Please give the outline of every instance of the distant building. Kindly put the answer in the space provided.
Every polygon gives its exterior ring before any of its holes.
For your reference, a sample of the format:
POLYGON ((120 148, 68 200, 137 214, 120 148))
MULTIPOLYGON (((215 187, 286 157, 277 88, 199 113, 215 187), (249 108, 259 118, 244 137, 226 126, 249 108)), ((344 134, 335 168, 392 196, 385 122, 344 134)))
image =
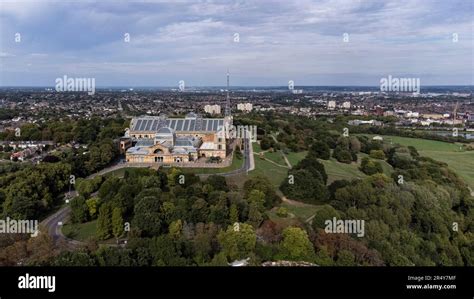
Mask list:
POLYGON ((365 114, 366 113, 362 110, 358 109, 356 110, 351 112, 352 115, 358 115, 360 116, 365 114))
POLYGON ((419 113, 420 112, 416 112, 408 111, 405 113, 405 117, 410 118, 418 118, 420 116, 419 113))
POLYGON ((422 114, 422 117, 426 119, 430 119, 439 120, 445 118, 442 114, 436 114, 432 113, 434 114, 422 114))
POLYGON ((12 161, 16 160, 23 161, 28 158, 34 156, 36 152, 39 149, 36 147, 30 147, 18 152, 13 153, 9 156, 12 161))
POLYGON ((327 109, 330 110, 334 110, 336 107, 336 101, 328 101, 327 105, 327 109))
POLYGON ((219 105, 205 105, 204 109, 206 113, 213 114, 220 114, 221 112, 221 106, 219 105))
POLYGON ((374 107, 374 114, 379 116, 383 116, 385 112, 385 109, 382 107, 378 105, 374 107))
POLYGON ((349 110, 351 107, 351 103, 350 101, 346 101, 342 103, 342 108, 346 110, 349 110))
POLYGON ((359 120, 355 119, 357 120, 350 120, 349 119, 348 124, 353 126, 366 125, 366 124, 374 126, 383 126, 383 122, 382 121, 372 120, 367 120, 369 121, 363 120, 359 120))
POLYGON ((237 105, 237 109, 244 112, 248 112, 252 111, 253 107, 254 106, 250 103, 238 103, 237 105))

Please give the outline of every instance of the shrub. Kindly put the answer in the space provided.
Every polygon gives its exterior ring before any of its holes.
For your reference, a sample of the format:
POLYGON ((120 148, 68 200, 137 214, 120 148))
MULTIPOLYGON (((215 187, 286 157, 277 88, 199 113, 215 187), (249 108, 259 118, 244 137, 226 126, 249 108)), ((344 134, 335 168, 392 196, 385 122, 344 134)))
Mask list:
POLYGON ((383 160, 385 159, 385 152, 384 154, 383 150, 371 150, 369 156, 374 159, 378 159, 383 160))
POLYGON ((284 218, 288 216, 288 212, 286 208, 282 207, 279 207, 276 212, 277 216, 284 218))

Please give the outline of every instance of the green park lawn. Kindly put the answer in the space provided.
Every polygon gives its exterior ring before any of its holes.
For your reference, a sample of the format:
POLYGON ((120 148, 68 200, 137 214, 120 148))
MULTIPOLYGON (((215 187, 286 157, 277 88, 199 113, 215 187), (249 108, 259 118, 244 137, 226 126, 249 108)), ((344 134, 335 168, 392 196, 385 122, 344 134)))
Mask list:
POLYGON ((298 164, 299 161, 303 160, 306 156, 308 152, 309 151, 304 151, 300 152, 289 152, 286 156, 293 168, 297 164, 298 164))
POLYGON ((474 151, 467 151, 462 148, 462 145, 458 143, 451 143, 439 141, 393 136, 382 136, 385 142, 404 145, 405 146, 414 146, 422 156, 425 156, 441 162, 447 163, 449 167, 461 177, 474 190, 474 151))
POLYGON ((271 151, 264 153, 265 158, 266 158, 280 165, 287 167, 287 166, 281 152, 280 151, 270 152, 271 151))
POLYGON ((282 202, 279 207, 284 207, 288 211, 288 215, 285 217, 281 217, 277 215, 278 206, 267 212, 268 217, 273 221, 278 224, 284 226, 298 225, 304 223, 311 217, 316 214, 321 207, 321 205, 315 205, 303 203, 298 202, 298 204, 291 204, 286 202, 282 202))
POLYGON ((321 206, 320 205, 316 205, 301 203, 297 205, 294 205, 284 202, 279 206, 286 208, 288 212, 294 215, 301 220, 304 221, 315 214, 319 210, 321 206))
POLYGON ((281 183, 287 176, 288 168, 280 167, 270 162, 266 161, 262 159, 256 155, 254 155, 255 169, 249 172, 250 177, 260 176, 268 178, 269 180, 277 190, 281 183))
POLYGON ((336 160, 332 158, 329 160, 324 160, 320 159, 319 161, 324 165, 326 172, 328 176, 328 185, 337 180, 347 180, 351 181, 352 179, 365 177, 366 175, 359 170, 358 168, 360 164, 358 163, 350 163, 352 164, 341 163, 336 160))
POLYGON ((97 224, 97 220, 94 220, 89 222, 78 224, 72 224, 68 223, 63 226, 62 228, 62 232, 66 237, 77 240, 82 241, 87 241, 90 237, 94 237, 96 234, 97 224))
POLYGON ((252 143, 253 152, 256 153, 261 152, 262 150, 259 143, 255 142, 252 143))

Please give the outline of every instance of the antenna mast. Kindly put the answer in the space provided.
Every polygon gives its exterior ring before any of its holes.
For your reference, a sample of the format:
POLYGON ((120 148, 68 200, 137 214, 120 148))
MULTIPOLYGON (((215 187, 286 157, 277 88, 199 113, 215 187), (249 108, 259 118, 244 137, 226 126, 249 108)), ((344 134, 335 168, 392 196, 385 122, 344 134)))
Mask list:
POLYGON ((225 113, 225 117, 229 117, 231 113, 230 103, 229 90, 229 70, 227 70, 227 87, 226 100, 225 113))

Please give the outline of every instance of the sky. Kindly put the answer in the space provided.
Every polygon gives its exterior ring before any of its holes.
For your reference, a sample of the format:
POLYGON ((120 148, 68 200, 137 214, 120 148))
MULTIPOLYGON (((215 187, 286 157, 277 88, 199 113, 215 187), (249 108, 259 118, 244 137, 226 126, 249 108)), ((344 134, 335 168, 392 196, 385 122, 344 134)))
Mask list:
POLYGON ((56 78, 66 76, 74 78, 95 78, 96 86, 177 86, 182 79, 187 86, 225 86, 228 68, 233 86, 286 86, 291 79, 295 86, 355 85, 378 86, 381 79, 390 76, 400 78, 419 78, 422 85, 473 85, 474 55, 474 0, 356 0, 212 1, 70 1, 44 1, 0 0, 0 86, 54 86, 56 78))

